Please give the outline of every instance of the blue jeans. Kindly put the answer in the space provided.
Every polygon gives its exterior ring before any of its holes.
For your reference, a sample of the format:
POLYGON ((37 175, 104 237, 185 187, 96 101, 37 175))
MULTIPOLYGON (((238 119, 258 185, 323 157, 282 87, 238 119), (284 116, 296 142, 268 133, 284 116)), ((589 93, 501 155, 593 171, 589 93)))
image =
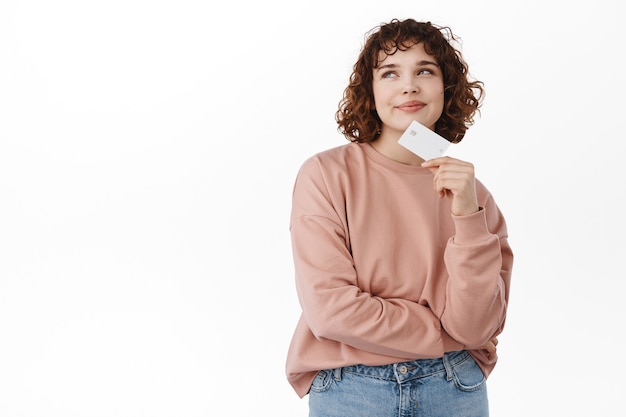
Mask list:
POLYGON ((316 417, 458 417, 485 417, 489 416, 486 381, 483 373, 469 353, 464 351, 446 353, 442 358, 418 360, 380 366, 371 366, 357 365, 334 369, 320 371, 314 379, 309 392, 309 417, 316 417))

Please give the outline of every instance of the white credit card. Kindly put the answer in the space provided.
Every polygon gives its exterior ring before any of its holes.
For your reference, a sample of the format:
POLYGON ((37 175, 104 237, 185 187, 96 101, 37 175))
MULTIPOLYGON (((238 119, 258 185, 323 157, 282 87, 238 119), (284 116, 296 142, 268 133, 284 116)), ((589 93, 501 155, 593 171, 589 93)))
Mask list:
POLYGON ((398 143, 425 160, 427 160, 442 156, 451 143, 441 136, 416 121, 412 121, 409 126, 400 138, 398 143))

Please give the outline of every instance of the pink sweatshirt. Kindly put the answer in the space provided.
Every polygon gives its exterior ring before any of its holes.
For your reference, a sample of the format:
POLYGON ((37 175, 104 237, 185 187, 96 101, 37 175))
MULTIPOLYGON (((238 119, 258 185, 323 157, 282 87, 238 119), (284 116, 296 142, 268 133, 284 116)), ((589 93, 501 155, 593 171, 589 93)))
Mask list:
POLYGON ((287 355, 286 370, 288 380, 301 398, 308 393, 312 380, 318 371, 356 364, 379 365, 416 359, 441 357, 445 352, 468 349, 488 377, 497 360, 488 361, 483 351, 471 349, 481 346, 504 329, 513 257, 508 241, 505 220, 488 190, 477 179, 476 183, 480 212, 465 216, 452 216, 448 198, 440 199, 433 188, 433 177, 428 169, 402 164, 385 157, 367 144, 350 143, 317 154, 304 162, 295 182, 290 228, 291 232, 297 292, 302 309, 287 355))

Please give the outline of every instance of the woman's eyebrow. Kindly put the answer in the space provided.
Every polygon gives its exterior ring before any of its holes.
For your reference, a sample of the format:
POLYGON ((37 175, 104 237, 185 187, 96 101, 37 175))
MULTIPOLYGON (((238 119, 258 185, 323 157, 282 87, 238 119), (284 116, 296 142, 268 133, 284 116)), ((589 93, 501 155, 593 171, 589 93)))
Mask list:
POLYGON ((427 60, 422 60, 417 63, 418 66, 428 65, 432 65, 438 67, 440 66, 435 62, 427 60))
POLYGON ((386 69, 391 69, 396 68, 399 66, 396 64, 384 64, 386 65, 382 65, 376 68, 376 71, 380 71, 386 69))

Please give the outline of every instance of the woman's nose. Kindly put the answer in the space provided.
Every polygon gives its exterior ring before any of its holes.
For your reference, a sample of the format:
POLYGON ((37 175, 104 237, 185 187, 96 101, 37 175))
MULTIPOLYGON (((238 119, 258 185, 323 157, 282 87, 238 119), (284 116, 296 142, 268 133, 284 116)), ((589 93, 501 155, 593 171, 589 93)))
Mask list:
POLYGON ((404 92, 405 94, 410 93, 415 93, 419 91, 419 88, 416 80, 411 80, 405 85, 404 92))

